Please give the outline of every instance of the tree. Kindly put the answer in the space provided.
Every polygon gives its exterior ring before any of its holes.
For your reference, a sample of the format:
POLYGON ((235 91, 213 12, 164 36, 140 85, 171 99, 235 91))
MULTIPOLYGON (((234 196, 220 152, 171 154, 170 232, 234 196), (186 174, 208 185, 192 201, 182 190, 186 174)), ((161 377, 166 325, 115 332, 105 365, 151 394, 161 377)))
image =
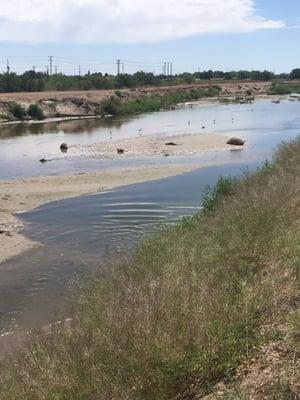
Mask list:
POLYGON ((298 69, 294 69, 292 70, 290 75, 291 79, 300 79, 300 68, 296 68, 298 69))

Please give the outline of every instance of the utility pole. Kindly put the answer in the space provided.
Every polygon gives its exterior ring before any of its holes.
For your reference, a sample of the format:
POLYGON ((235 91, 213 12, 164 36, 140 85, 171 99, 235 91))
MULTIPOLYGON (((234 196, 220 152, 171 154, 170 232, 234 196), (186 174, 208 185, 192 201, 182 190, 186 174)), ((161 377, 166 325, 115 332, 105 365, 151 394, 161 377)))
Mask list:
POLYGON ((120 67, 121 61, 119 58, 117 61, 117 74, 119 77, 120 73, 120 67))
POLYGON ((124 63, 122 63, 122 73, 124 76, 124 63))
POLYGON ((46 74, 49 75, 49 66, 47 64, 46 69, 46 74))
POLYGON ((164 62, 163 70, 163 74, 166 75, 167 67, 166 68, 167 64, 168 63, 164 62))
POLYGON ((50 74, 52 77, 52 73, 53 61, 53 56, 49 56, 49 60, 50 70, 50 74))
POLYGON ((81 76, 81 66, 80 64, 78 70, 79 75, 79 79, 81 76))
POLYGON ((35 68, 37 67, 33 66, 32 67, 32 71, 35 72, 35 68))
POLYGON ((167 76, 169 76, 169 74, 170 70, 169 72, 170 66, 169 62, 167 62, 167 76))
POLYGON ((170 75, 173 76, 173 64, 171 61, 170 66, 170 75))
POLYGON ((9 76, 10 72, 10 68, 9 61, 7 58, 7 73, 9 76))

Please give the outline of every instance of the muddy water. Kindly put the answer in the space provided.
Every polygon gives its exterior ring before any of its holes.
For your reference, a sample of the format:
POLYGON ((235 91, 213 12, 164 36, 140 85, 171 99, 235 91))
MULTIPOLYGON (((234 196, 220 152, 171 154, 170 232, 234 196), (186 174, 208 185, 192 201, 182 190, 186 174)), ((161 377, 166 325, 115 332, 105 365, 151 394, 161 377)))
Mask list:
POLYGON ((299 132, 300 120, 300 102, 285 101, 280 104, 275 104, 269 101, 259 101, 253 104, 235 105, 216 105, 185 107, 175 111, 167 111, 145 114, 132 118, 127 118, 116 120, 104 119, 86 120, 34 125, 13 125, 0 128, 0 179, 19 178, 43 175, 59 174, 88 171, 95 171, 100 169, 141 162, 150 164, 193 161, 226 162, 234 162, 238 156, 232 152, 210 152, 200 155, 173 157, 167 160, 163 157, 155 157, 128 161, 121 158, 117 160, 96 160, 71 156, 62 153, 59 148, 61 142, 67 142, 69 146, 81 144, 90 144, 101 141, 106 141, 151 134, 174 134, 210 132, 241 137, 248 141, 250 147, 243 152, 241 161, 260 158, 269 153, 272 148, 283 139, 288 139, 295 136, 299 132), (53 160, 45 164, 38 163, 41 158, 53 160))
MULTIPOLYGON (((188 158, 209 158, 217 164, 226 161, 227 165, 211 167, 175 177, 124 187, 102 194, 50 203, 21 216, 27 222, 24 235, 41 242, 42 246, 0 265, 0 333, 18 329, 27 329, 47 323, 57 319, 57 314, 67 315, 70 305, 67 300, 69 289, 82 280, 88 271, 93 271, 124 253, 130 252, 146 234, 150 234, 159 224, 174 223, 183 216, 191 215, 198 210, 207 185, 213 185, 219 175, 236 175, 247 169, 253 169, 266 158, 270 156, 275 145, 282 141, 295 137, 300 131, 300 103, 286 102, 278 105, 268 102, 259 102, 251 105, 215 106, 185 108, 177 111, 149 114, 123 121, 82 121, 48 126, 18 127, 11 132, 4 131, 0 140, 0 177, 7 178, 37 175, 43 173, 53 174, 103 168, 105 162, 77 159, 69 159, 67 155, 57 154, 57 146, 62 140, 71 143, 91 143, 105 139, 108 131, 112 129, 116 138, 137 135, 142 126, 144 134, 161 132, 173 134, 196 130, 199 125, 207 124, 207 130, 214 128, 216 133, 229 133, 249 140, 249 148, 239 152, 214 152, 188 158), (58 158, 44 167, 35 160, 41 156, 58 158), (186 125, 191 119, 191 126, 186 125)), ((152 163, 166 161, 162 158, 142 161, 152 163)), ((186 161, 185 157, 174 158, 177 162, 186 161)), ((120 160, 115 163, 129 162, 120 160)))

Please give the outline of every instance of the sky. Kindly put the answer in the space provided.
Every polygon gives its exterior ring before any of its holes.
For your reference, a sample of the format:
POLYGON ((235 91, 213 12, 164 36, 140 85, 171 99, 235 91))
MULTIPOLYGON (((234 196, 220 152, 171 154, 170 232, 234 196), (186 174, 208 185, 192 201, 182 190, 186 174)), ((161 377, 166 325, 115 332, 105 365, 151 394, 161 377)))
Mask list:
POLYGON ((36 70, 45 70, 49 63, 49 56, 53 56, 53 70, 70 74, 78 73, 80 64, 81 73, 98 71, 116 73, 116 60, 120 59, 125 72, 133 72, 141 69, 161 74, 164 62, 173 62, 173 73, 212 69, 216 70, 265 69, 277 72, 288 72, 294 68, 300 67, 300 0, 93 0, 0 0, 0 71, 5 71, 8 58, 11 71, 21 72, 34 66, 36 70))

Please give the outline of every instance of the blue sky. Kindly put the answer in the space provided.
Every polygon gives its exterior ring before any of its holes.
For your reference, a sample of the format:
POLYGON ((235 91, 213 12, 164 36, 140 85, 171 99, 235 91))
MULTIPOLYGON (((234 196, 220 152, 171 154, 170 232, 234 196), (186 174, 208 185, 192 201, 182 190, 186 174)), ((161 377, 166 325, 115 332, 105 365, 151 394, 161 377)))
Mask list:
POLYGON ((160 6, 161 0, 146 1, 142 0, 66 0, 62 4, 61 0, 52 0, 50 9, 48 0, 10 0, 11 8, 0 8, 0 69, 4 71, 7 57, 12 70, 21 71, 35 65, 37 69, 44 70, 48 61, 46 56, 53 55, 58 71, 69 73, 77 72, 79 63, 83 72, 88 69, 112 72, 117 71, 113 61, 119 58, 124 62, 125 73, 140 69, 161 72, 163 61, 172 61, 174 72, 214 69, 228 70, 235 69, 266 69, 278 72, 288 72, 292 69, 300 66, 300 0, 164 0, 165 7, 160 6))

